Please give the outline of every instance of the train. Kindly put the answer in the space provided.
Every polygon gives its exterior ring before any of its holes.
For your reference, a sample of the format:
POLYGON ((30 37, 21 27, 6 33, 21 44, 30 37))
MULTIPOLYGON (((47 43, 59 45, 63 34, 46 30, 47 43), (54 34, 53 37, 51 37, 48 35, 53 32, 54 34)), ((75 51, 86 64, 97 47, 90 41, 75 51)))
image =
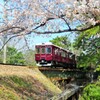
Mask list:
POLYGON ((51 66, 56 67, 61 67, 62 66, 64 68, 76 68, 76 58, 75 54, 67 50, 62 48, 62 47, 57 46, 51 43, 39 43, 41 44, 36 44, 35 47, 35 59, 37 66, 38 66, 53 67, 51 66))

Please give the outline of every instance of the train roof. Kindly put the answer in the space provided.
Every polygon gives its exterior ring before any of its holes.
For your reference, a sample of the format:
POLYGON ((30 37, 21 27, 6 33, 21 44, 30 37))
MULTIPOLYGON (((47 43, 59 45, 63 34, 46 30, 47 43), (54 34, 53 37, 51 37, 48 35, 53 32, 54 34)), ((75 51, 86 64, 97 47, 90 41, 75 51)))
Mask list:
POLYGON ((75 54, 70 51, 59 46, 55 45, 50 42, 46 42, 48 43, 40 43, 36 44, 36 46, 45 45, 51 45, 57 47, 70 53, 75 54))
POLYGON ((50 42, 46 42, 48 43, 39 43, 35 45, 54 45, 50 42))

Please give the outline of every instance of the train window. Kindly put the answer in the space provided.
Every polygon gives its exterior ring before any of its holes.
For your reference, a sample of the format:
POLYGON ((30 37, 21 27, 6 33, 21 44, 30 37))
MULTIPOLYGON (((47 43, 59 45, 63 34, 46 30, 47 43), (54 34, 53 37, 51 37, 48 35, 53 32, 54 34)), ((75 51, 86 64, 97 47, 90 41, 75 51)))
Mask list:
POLYGON ((72 59, 72 53, 70 53, 69 56, 70 59, 72 59))
POLYGON ((62 58, 63 57, 65 57, 65 52, 63 50, 61 53, 62 58))
POLYGON ((45 47, 42 47, 41 49, 41 53, 44 54, 45 52, 45 47))
POLYGON ((49 54, 51 53, 51 48, 49 47, 46 48, 46 53, 49 54))
POLYGON ((40 48, 36 48, 36 53, 40 53, 40 48))
POLYGON ((64 51, 63 57, 66 57, 66 53, 64 51))
POLYGON ((58 53, 58 49, 54 49, 56 50, 54 51, 57 56, 58 53))

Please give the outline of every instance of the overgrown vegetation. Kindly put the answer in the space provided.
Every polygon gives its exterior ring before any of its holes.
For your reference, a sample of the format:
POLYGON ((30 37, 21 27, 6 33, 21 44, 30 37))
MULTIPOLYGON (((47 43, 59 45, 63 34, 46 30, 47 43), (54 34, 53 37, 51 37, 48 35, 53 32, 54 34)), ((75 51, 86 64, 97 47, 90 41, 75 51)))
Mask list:
POLYGON ((82 95, 82 100, 100 100, 100 81, 97 81, 99 82, 89 84, 89 85, 84 88, 82 95))
POLYGON ((93 28, 80 33, 77 33, 77 35, 78 35, 76 40, 75 41, 75 46, 78 50, 82 51, 80 53, 80 56, 78 58, 78 66, 83 67, 90 67, 95 68, 99 66, 100 64, 100 33, 99 35, 100 31, 100 26, 95 27, 93 28))
MULTIPOLYGON (((76 40, 75 41, 75 46, 79 51, 80 49, 80 54, 77 60, 78 60, 78 67, 83 67, 85 69, 90 67, 91 68, 92 68, 99 73, 100 71, 100 26, 96 26, 98 27, 95 27, 80 33, 77 33, 77 35, 78 35, 76 40)), ((100 100, 100 76, 98 76, 98 81, 93 83, 91 83, 85 87, 83 91, 81 100, 100 100)))

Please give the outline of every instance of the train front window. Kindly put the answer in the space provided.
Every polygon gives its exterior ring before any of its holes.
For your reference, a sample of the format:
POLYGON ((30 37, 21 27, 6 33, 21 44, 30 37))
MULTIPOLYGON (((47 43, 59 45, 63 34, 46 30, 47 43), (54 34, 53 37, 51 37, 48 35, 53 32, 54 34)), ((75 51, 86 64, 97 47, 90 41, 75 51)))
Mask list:
POLYGON ((46 48, 46 53, 49 54, 51 53, 51 48, 49 47, 46 48))
POLYGON ((40 53, 40 48, 36 48, 36 53, 40 54, 38 53, 40 53))
POLYGON ((45 52, 45 47, 42 47, 41 49, 41 53, 44 54, 45 52))

